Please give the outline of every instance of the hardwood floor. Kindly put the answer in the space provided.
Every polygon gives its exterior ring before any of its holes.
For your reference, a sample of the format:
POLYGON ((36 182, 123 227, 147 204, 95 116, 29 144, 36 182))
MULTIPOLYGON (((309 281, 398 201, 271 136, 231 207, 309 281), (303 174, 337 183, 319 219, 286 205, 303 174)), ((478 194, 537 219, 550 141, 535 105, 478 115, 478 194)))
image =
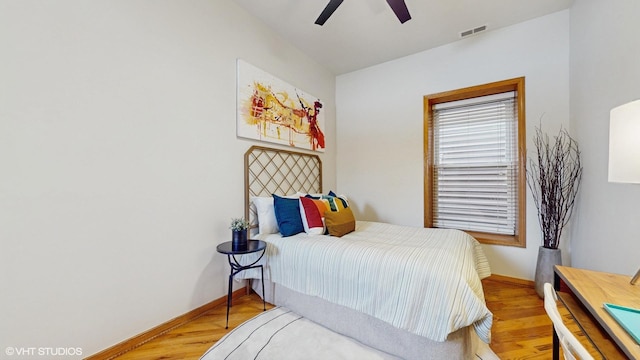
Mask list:
MULTIPOLYGON (((552 326, 543 308, 543 302, 537 295, 532 285, 527 282, 517 283, 498 276, 493 276, 483 281, 487 305, 494 315, 491 349, 502 359, 551 359, 551 336, 552 326)), ((239 298, 235 301, 230 313, 229 330, 225 330, 226 307, 223 305, 210 310, 200 317, 170 331, 115 358, 119 360, 134 359, 140 360, 151 359, 197 359, 218 340, 234 327, 262 311, 262 301, 256 294, 239 298)), ((563 316, 569 316, 565 309, 563 316)))
POLYGON ((528 284, 517 284, 501 280, 495 280, 495 276, 483 280, 486 304, 494 315, 491 348, 501 359, 552 359, 552 325, 543 307, 543 302, 538 296, 533 286, 528 284))
MULTIPOLYGON (((132 350, 114 358, 120 360, 134 359, 139 360, 166 359, 197 359, 217 341, 236 326, 263 311, 263 300, 254 294, 234 299, 229 318, 229 329, 225 329, 226 315, 226 304, 216 307, 197 318, 139 346, 132 350)), ((273 305, 267 304, 267 309, 272 309, 273 305)))

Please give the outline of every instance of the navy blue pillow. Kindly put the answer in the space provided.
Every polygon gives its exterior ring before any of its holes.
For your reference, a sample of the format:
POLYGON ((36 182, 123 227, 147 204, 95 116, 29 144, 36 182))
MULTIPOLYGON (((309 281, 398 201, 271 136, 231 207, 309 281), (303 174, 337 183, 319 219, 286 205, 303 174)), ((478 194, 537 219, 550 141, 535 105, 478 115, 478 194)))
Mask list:
POLYGON ((283 237, 291 236, 299 233, 304 232, 303 222, 302 222, 299 205, 299 199, 294 199, 284 198, 273 194, 275 214, 279 229, 283 237))

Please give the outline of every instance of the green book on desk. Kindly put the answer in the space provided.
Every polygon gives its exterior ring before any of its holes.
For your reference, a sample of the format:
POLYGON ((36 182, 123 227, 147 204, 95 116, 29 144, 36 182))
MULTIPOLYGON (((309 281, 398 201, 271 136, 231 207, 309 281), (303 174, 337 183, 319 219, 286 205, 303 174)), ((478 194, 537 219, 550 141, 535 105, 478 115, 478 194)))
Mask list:
POLYGON ((640 310, 612 304, 604 303, 604 307, 607 312, 630 334, 639 345, 640 343, 640 310))

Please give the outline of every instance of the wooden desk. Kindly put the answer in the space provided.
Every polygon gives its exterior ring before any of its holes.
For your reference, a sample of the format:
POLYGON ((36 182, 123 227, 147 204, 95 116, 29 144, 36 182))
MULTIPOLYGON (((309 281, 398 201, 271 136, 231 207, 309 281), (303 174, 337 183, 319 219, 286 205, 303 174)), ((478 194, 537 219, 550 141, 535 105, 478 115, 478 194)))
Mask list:
MULTIPOLYGON (((554 286, 557 291, 561 288, 561 281, 565 283, 578 301, 571 304, 571 301, 565 301, 565 295, 560 297, 588 337, 598 349, 605 359, 624 359, 625 355, 630 359, 640 359, 640 346, 606 311, 603 307, 604 302, 635 308, 640 308, 640 285, 630 285, 630 276, 613 274, 561 266, 555 266, 554 286), (607 339, 600 339, 599 331, 616 345, 606 343, 607 339), (595 329, 588 324, 590 318, 599 329, 595 329)), ((558 358, 558 344, 554 332, 554 360, 558 358)))

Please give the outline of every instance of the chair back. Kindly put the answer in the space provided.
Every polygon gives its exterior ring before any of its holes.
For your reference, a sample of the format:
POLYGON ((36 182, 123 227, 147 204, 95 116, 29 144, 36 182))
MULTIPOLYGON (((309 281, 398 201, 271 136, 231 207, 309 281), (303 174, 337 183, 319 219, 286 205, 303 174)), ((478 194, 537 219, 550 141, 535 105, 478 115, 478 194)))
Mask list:
POLYGON ((561 347, 562 347, 565 360, 593 360, 593 358, 585 348, 569 330, 563 322, 557 306, 557 294, 550 283, 544 283, 544 304, 545 310, 552 322, 555 330, 558 336, 561 347))

